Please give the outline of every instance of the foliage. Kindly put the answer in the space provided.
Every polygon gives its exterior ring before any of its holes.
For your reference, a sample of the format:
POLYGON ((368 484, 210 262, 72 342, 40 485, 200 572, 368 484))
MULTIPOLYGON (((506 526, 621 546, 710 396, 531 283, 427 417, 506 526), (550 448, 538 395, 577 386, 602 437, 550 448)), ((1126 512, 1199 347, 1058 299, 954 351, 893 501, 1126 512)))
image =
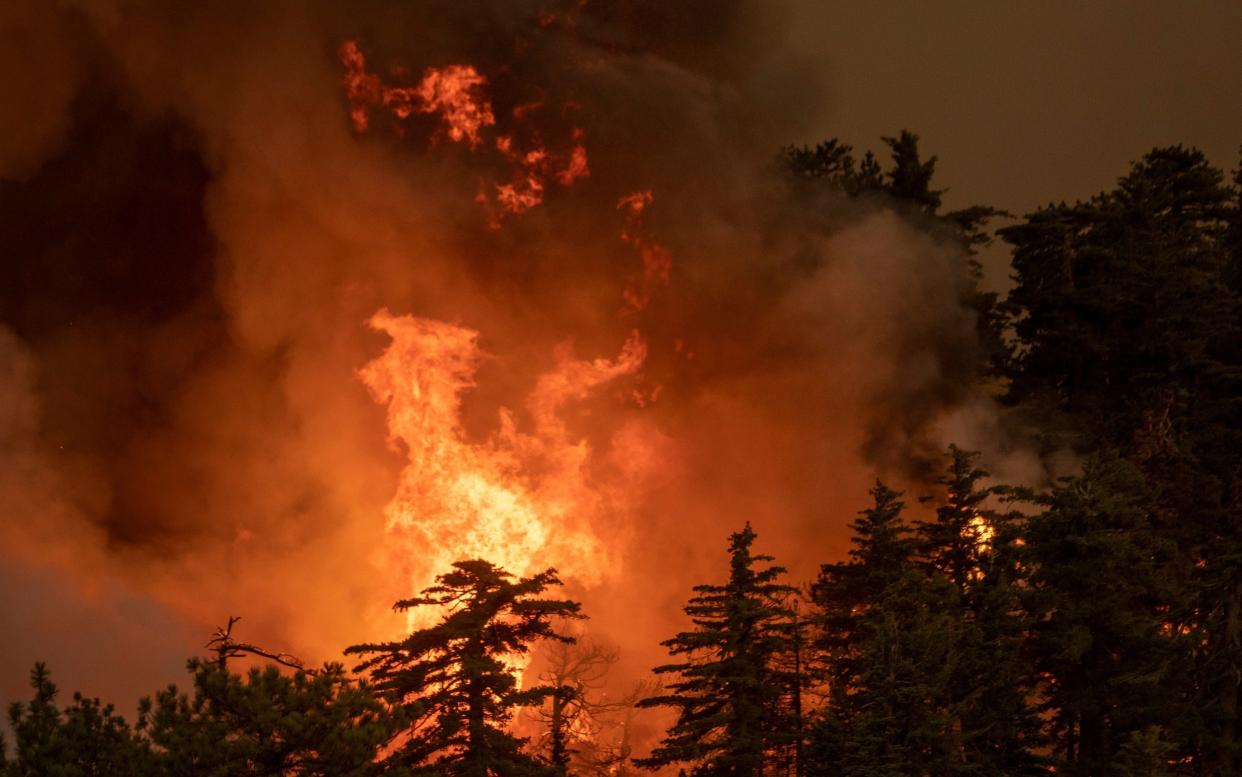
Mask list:
POLYGON ((1142 477, 1135 467, 1115 457, 1099 456, 1086 460, 1082 476, 1062 479, 1050 492, 1037 498, 1045 512, 1033 518, 1027 535, 1031 609, 1037 618, 1031 633, 1032 665, 1040 680, 1040 693, 1060 774, 1103 775, 1126 741, 1150 726, 1169 722, 1175 707, 1175 685, 1169 681, 1177 639, 1176 629, 1166 623, 1167 582, 1160 577, 1161 559, 1169 553, 1169 545, 1153 528, 1146 507, 1142 477))
POLYGON ((926 576, 914 558, 916 542, 901 517, 904 507, 899 494, 878 481, 871 492, 875 503, 850 525, 854 532, 849 561, 825 565, 811 591, 821 622, 820 646, 825 652, 830 696, 813 733, 810 774, 867 777, 914 774, 950 774, 960 742, 952 727, 949 687, 956 661, 955 648, 957 626, 952 615, 953 591, 943 579, 926 576))
POLYGON ((641 681, 634 684, 624 693, 609 697, 606 688, 611 670, 620 657, 617 650, 588 638, 574 643, 552 642, 545 651, 546 669, 539 674, 540 682, 557 690, 545 699, 541 705, 531 709, 528 716, 544 733, 534 744, 536 750, 560 771, 577 775, 604 777, 625 771, 632 753, 631 730, 638 702, 654 693, 657 687, 652 681, 641 681))
POLYGON ((522 749, 527 741, 512 734, 507 727, 517 709, 537 705, 558 690, 547 684, 520 690, 510 659, 525 655, 536 640, 574 641, 553 631, 553 619, 582 617, 577 602, 537 598, 549 587, 560 583, 553 569, 520 580, 482 559, 457 562, 419 597, 397 602, 398 611, 418 607, 444 608, 445 614, 437 625, 419 630, 400 641, 351 646, 345 653, 365 656, 358 668, 369 672, 379 690, 404 709, 412 722, 386 763, 405 766, 419 773, 481 777, 488 775, 535 775, 555 773, 546 763, 522 749))
POLYGON ((852 147, 835 138, 810 146, 788 146, 781 150, 780 162, 806 202, 819 203, 817 193, 824 189, 841 192, 854 199, 877 202, 902 214, 911 223, 937 238, 962 248, 964 267, 971 283, 961 301, 975 312, 978 343, 977 375, 965 376, 969 380, 1003 374, 1010 355, 1004 332, 1007 321, 1007 306, 1000 301, 997 294, 979 288, 983 270, 974 253, 993 242, 987 227, 995 218, 1010 215, 994 207, 975 205, 949 212, 941 212, 943 190, 932 188, 937 160, 935 156, 924 159, 919 148, 919 136, 904 129, 895 137, 883 137, 882 141, 889 150, 890 164, 886 170, 872 151, 867 151, 859 161, 855 159, 852 147))
MULTIPOLYGON (((513 775, 626 775, 633 765, 705 776, 1030 777, 1052 773, 1083 777, 1200 777, 1242 774, 1242 330, 1242 168, 1228 179, 1198 151, 1177 146, 1150 151, 1112 188, 1082 203, 1049 205, 998 231, 1013 251, 1014 288, 1005 302, 964 282, 961 301, 978 314, 981 361, 960 360, 959 397, 989 389, 1006 404, 1010 435, 1071 464, 1072 474, 1033 490, 994 485, 975 453, 950 445, 944 469, 911 485, 934 492, 908 512, 901 494, 876 481, 870 506, 853 521, 849 558, 822 566, 807 598, 783 581, 784 569, 751 550, 757 536, 749 525, 730 537, 728 581, 697 587, 685 610, 692 626, 664 642, 674 661, 655 670, 668 684, 638 683, 628 695, 606 700, 603 679, 616 654, 565 637, 552 628, 558 619, 582 617, 577 602, 541 597, 559 582, 553 570, 519 580, 481 559, 458 562, 418 597, 398 602, 396 609, 433 608, 441 619, 401 640, 353 646, 369 679, 357 679, 338 664, 310 670, 294 657, 231 639, 234 618, 209 644, 217 660, 193 659, 191 692, 170 687, 143 701, 133 728, 109 705, 77 695, 64 708, 43 664, 31 673, 32 698, 10 708, 11 748, 0 739, 0 774, 5 777, 103 775, 513 775), (672 709, 676 719, 646 758, 635 717, 653 706, 672 709), (545 672, 523 689, 514 670, 538 644, 545 672), (545 733, 532 743, 511 725, 523 708, 545 733), (228 661, 242 657, 278 664, 235 674, 228 661)), ((885 139, 887 163, 835 140, 783 150, 781 160, 805 212, 888 209, 961 254, 965 269, 979 281, 975 252, 989 241, 988 223, 1001 212, 984 206, 943 213, 934 155, 925 159, 912 132, 885 139)))
POLYGON ((373 763, 378 749, 390 738, 395 723, 367 683, 351 681, 340 664, 330 664, 315 672, 280 673, 276 667, 252 668, 243 676, 230 672, 221 664, 192 658, 188 667, 193 676, 194 695, 189 697, 172 686, 141 702, 138 726, 152 745, 154 775, 350 775, 354 777, 378 773, 373 763))
POLYGON ((772 558, 750 552, 757 534, 748 525, 730 538, 730 575, 724 585, 698 585, 685 610, 695 627, 663 642, 673 656, 684 656, 683 662, 658 666, 655 673, 674 676, 664 693, 640 701, 639 707, 667 706, 677 710, 677 720, 649 757, 634 761, 639 765, 653 768, 673 764, 690 764, 690 775, 762 775, 767 754, 788 744, 790 730, 788 712, 781 703, 784 681, 773 661, 786 644, 787 626, 792 616, 785 603, 795 589, 778 581, 786 571, 780 566, 762 566, 772 558))
POLYGON ((3 774, 7 777, 86 777, 94 775, 136 775, 148 773, 150 763, 146 747, 112 706, 75 694, 71 705, 62 710, 55 703, 58 691, 45 664, 37 663, 31 673, 30 685, 35 694, 29 702, 14 702, 9 709, 9 722, 15 738, 14 761, 5 764, 3 774))

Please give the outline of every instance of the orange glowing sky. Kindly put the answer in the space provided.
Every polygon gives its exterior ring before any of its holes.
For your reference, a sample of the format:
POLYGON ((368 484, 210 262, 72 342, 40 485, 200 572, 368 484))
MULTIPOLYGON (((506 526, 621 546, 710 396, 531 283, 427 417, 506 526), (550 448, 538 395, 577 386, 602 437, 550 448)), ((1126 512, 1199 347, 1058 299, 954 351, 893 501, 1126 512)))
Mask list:
POLYGON ((799 582, 846 548, 845 527, 877 472, 915 490, 928 457, 949 441, 984 450, 987 466, 1013 481, 1043 477, 1038 460, 1007 437, 991 398, 962 381, 976 346, 963 254, 882 205, 793 200, 771 168, 780 145, 839 135, 861 147, 907 126, 921 133, 956 206, 979 201, 1020 212, 1047 199, 1090 195, 1154 143, 1194 142, 1228 165, 1242 118, 1238 9, 1226 3, 1169 18, 1157 3, 1009 6, 780 2, 498 2, 483 12, 406 3, 278 2, 245 8, 220 0, 185 6, 88 0, 71 7, 19 0, 0 8, 0 112, 17 120, 0 141, 0 245, 8 282, 0 285, 0 601, 18 627, 0 649, 0 701, 21 693, 28 664, 46 657, 65 686, 128 701, 178 677, 181 664, 229 614, 241 614, 244 638, 317 661, 408 626, 388 605, 462 555, 484 554, 519 573, 555 564, 591 616, 592 633, 622 650, 621 673, 638 677, 657 658, 690 585, 717 577, 726 536, 747 519, 799 582))

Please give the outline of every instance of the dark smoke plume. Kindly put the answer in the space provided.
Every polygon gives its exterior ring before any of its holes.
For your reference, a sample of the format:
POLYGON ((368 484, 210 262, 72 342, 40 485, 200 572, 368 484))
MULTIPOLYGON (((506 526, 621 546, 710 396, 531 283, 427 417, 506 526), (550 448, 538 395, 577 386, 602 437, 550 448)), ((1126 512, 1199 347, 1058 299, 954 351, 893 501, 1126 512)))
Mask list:
MULTIPOLYGON (((381 307, 478 330, 486 358, 462 409, 465 432, 482 440, 495 429, 498 406, 513 408, 518 425, 532 422, 522 400, 568 343, 581 358, 612 357, 636 328, 650 352, 640 374, 565 409, 568 428, 594 452, 589 477, 604 480, 634 452, 657 457, 624 524, 595 527, 624 561, 621 575, 582 593, 601 633, 626 619, 621 641, 635 667, 645 665, 691 583, 715 577, 723 538, 746 519, 801 574, 845 549, 845 528, 878 464, 894 473, 950 440, 986 447, 999 435, 990 405, 970 388, 976 346, 964 256, 890 211, 830 197, 814 203, 796 200, 773 168, 776 149, 802 135, 824 87, 784 45, 787 8, 772 2, 229 3, 85 2, 62 5, 23 1, 4 6, 0 99, 11 128, 0 147, 0 522, 5 580, 52 574, 73 584, 34 586, 42 612, 74 611, 101 589, 148 601, 104 628, 119 645, 171 617, 192 634, 240 612, 255 639, 317 660, 391 625, 383 570, 384 506, 393 495, 404 456, 387 443, 384 413, 356 374, 387 345, 365 322, 381 307), (401 121, 376 110, 366 134, 351 128, 338 48, 355 39, 375 73, 396 84, 434 67, 469 63, 486 77, 497 126, 524 143, 566 143, 579 130, 591 174, 494 227, 476 195, 509 172, 504 163, 443 139, 427 116, 401 121), (641 229, 671 256, 669 278, 636 310, 623 310, 623 292, 643 270, 618 200, 650 189, 641 229)), ((4 655, 6 684, 66 633, 55 619, 25 626, 42 634, 4 655)), ((184 651, 181 637, 149 645, 148 651, 184 651)), ((999 466, 1025 476, 1020 456, 999 466)))

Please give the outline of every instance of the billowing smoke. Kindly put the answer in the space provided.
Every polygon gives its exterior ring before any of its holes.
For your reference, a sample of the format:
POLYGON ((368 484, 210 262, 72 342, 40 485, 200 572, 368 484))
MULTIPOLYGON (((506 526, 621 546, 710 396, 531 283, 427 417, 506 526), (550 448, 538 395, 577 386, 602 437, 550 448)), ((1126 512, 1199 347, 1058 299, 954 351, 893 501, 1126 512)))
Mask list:
POLYGON ((1001 437, 991 408, 972 386, 977 344, 961 250, 876 205, 795 197, 773 168, 776 149, 805 134, 822 86, 784 46, 784 9, 769 0, 727 2, 240 3, 10 2, 1 13, 6 45, 0 89, 10 127, 0 148, 0 255, 6 278, 0 292, 0 527, 7 596, 38 575, 73 583, 32 587, 47 612, 136 597, 150 607, 122 607, 87 639, 48 619, 15 625, 42 633, 4 654, 6 694, 21 679, 22 663, 47 654, 95 668, 69 681, 97 688, 93 642, 141 643, 163 659, 230 614, 242 614, 246 638, 318 660, 402 626, 386 608, 414 578, 407 571, 456 552, 451 537, 413 530, 442 510, 535 513, 547 538, 512 528, 511 547, 534 541, 533 561, 607 567, 565 575, 603 637, 620 643, 629 664, 648 666, 691 584, 718 576, 725 536, 748 520, 802 579, 846 548, 846 528, 878 467, 899 481, 951 438, 990 447, 1001 437), (412 390, 441 373, 388 376, 375 361, 402 349, 397 330, 470 339, 470 360, 449 368, 451 419, 419 417, 407 436, 388 424, 412 390), (491 114, 476 142, 445 132, 442 83, 389 98, 374 89, 413 89, 448 66, 472 67, 491 114), (351 100, 341 52, 354 40, 371 95, 351 100), (596 555, 557 556, 569 526, 596 555), (405 529, 394 542, 394 496, 405 493, 405 529), (413 462, 428 429, 447 439, 413 462), (168 622, 177 637, 137 638, 168 622))

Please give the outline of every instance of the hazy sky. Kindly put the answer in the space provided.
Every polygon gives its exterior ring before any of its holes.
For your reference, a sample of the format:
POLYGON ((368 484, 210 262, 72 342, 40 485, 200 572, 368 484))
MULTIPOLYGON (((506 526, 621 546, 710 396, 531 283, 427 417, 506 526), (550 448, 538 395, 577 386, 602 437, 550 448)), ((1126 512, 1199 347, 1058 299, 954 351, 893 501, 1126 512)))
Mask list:
POLYGON ((819 122, 824 137, 836 135, 858 147, 878 144, 877 137, 905 127, 920 133, 926 150, 941 157, 937 175, 952 207, 981 201, 1020 214, 1053 200, 1085 198, 1103 189, 1126 171, 1129 162, 1154 146, 1179 143, 1201 147, 1216 164, 1233 170, 1242 134, 1242 2, 1223 0, 1212 2, 1031 0, 910 2, 867 0, 860 2, 805 2, 793 30, 794 44, 827 70, 830 94, 819 122))

